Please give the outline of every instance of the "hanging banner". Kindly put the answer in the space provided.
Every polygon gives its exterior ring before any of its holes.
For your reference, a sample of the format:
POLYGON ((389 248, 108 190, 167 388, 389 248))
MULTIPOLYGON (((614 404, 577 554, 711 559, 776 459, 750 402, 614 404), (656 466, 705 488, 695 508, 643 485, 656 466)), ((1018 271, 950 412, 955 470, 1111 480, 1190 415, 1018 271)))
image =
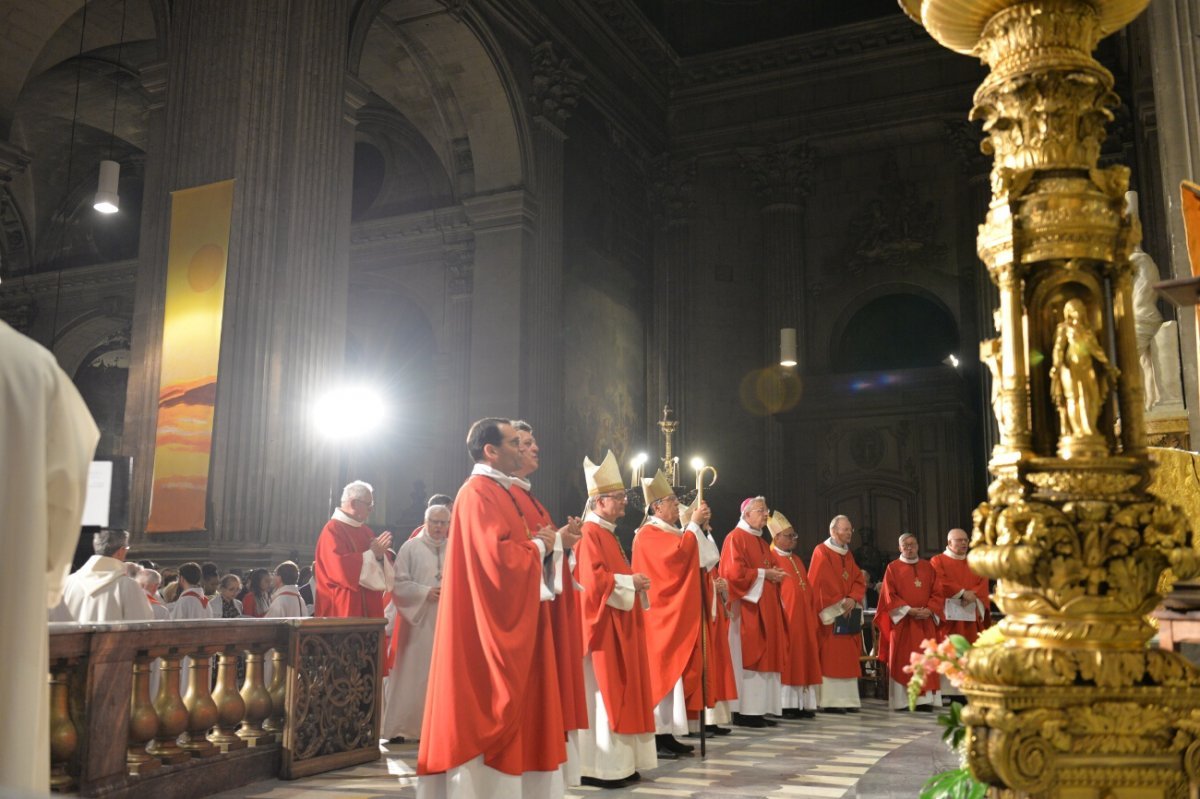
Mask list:
POLYGON ((204 531, 221 333, 227 253, 231 221, 234 181, 230 180, 173 192, 172 197, 158 412, 148 533, 204 531))

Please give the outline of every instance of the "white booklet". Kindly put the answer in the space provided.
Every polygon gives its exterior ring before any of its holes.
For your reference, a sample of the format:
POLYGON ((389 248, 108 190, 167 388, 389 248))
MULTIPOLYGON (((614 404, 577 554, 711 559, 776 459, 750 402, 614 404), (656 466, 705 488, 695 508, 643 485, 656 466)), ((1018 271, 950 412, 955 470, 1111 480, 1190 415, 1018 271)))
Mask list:
POLYGON ((944 607, 944 618, 948 621, 964 621, 966 622, 975 621, 977 617, 977 604, 975 600, 967 604, 962 603, 959 599, 950 598, 946 600, 944 607))

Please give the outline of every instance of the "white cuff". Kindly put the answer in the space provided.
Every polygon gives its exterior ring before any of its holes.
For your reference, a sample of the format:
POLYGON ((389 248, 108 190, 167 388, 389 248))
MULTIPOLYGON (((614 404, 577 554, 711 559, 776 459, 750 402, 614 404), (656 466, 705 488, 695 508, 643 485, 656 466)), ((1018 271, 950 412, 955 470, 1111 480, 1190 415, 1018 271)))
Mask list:
POLYGON ((839 601, 821 610, 819 614, 819 617, 822 624, 828 626, 833 624, 837 617, 843 615, 844 611, 842 605, 842 600, 839 601))
POLYGON ((363 553, 363 563, 360 571, 359 580, 360 587, 370 590, 389 592, 393 590, 394 582, 394 570, 393 566, 386 556, 380 561, 376 559, 372 551, 368 549, 363 553))
POLYGON ((607 605, 621 611, 629 611, 633 609, 636 593, 633 582, 632 575, 614 574, 615 586, 607 601, 607 605))
POLYGON ((705 569, 709 569, 716 565, 719 561, 720 555, 719 551, 711 539, 705 535, 702 529, 694 523, 689 523, 686 530, 694 535, 697 540, 700 566, 705 569))
POLYGON ((762 568, 757 569, 758 575, 753 585, 742 598, 745 601, 755 604, 760 600, 765 582, 765 578, 766 570, 762 568))
POLYGON ((531 539, 535 546, 537 547, 539 555, 539 559, 543 559, 546 555, 546 549, 544 543, 540 538, 535 537, 531 539))
POLYGON ((904 605, 892 610, 889 615, 893 624, 898 623, 902 618, 906 616, 911 609, 909 605, 904 605))

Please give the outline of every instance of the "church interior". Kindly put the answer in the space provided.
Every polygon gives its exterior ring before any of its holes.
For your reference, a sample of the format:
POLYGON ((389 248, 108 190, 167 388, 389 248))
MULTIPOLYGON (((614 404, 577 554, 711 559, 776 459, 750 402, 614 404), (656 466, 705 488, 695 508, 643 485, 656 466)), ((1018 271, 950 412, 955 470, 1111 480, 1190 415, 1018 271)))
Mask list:
MULTIPOLYGON (((997 379, 979 345, 1013 335, 996 322, 1011 305, 980 260, 998 181, 976 91, 990 73, 979 57, 950 50, 892 0, 99 0, 0 1, 0 319, 49 349, 85 399, 102 435, 95 455, 130 470, 124 518, 136 557, 268 565, 287 557, 308 563, 335 489, 356 478, 375 486, 373 528, 407 530, 421 523, 429 494, 454 494, 471 469, 462 441, 471 420, 492 415, 530 421, 542 448, 537 491, 554 519, 580 513, 587 495, 581 461, 613 451, 624 470, 641 451, 657 464, 668 412, 681 485, 695 482, 689 459, 699 456, 721 474, 707 494, 716 531, 734 527, 742 498, 762 495, 793 519, 804 554, 825 539, 830 516, 844 514, 890 558, 900 532, 916 534, 923 554, 941 552, 947 529, 971 526, 979 503, 1010 501, 993 483, 996 452, 1022 450, 997 422, 997 379), (168 273, 180 200, 188 190, 232 180, 213 362, 211 444, 200 523, 153 522, 154 468, 169 350, 168 273), (365 385, 383 399, 383 421, 323 436, 312 409, 329 389, 365 385), (97 212, 96 200, 116 162, 117 212, 97 212)), ((1112 76, 1114 101, 1092 169, 1128 166, 1145 251, 1163 282, 1191 276, 1178 183, 1200 176, 1199 13, 1192 0, 1098 1, 1089 5, 1139 7, 1098 39, 1094 57, 1112 76)), ((1148 294, 1160 318, 1142 346, 1145 444, 1188 452, 1200 438, 1196 313, 1148 294)), ((1141 457, 1127 429, 1115 450, 1141 457)), ((1035 438, 1026 450, 1053 454, 1055 442, 1035 438)), ((256 646, 304 639, 300 627, 256 646)), ((1030 429, 1051 424, 1032 400, 1030 429)))

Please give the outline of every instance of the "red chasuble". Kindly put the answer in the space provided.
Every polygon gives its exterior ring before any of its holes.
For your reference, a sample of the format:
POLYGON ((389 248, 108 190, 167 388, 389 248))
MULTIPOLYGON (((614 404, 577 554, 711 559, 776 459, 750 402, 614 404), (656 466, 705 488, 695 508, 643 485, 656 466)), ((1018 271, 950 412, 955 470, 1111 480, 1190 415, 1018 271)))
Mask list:
MULTIPOLYGON (((729 643, 729 610, 717 595, 717 616, 709 620, 709 636, 710 700, 714 705, 716 701, 732 701, 738 699, 737 686, 729 643)), ((706 607, 710 607, 715 590, 713 583, 718 574, 718 569, 712 569, 706 575, 704 591, 706 607)))
MULTIPOLYGON (((551 603, 551 617, 554 639, 563 717, 566 731, 586 729, 589 725, 583 677, 583 659, 582 636, 580 627, 578 593, 574 588, 569 568, 569 559, 565 552, 561 564, 563 591, 551 603)), ((556 528, 548 512, 536 498, 519 486, 513 485, 512 493, 530 529, 535 530, 548 525, 556 528)))
MULTIPOLYGON (((782 672, 785 665, 787 642, 778 584, 764 580, 763 588, 758 602, 740 601, 742 663, 744 669, 762 672, 782 672)), ((718 573, 728 581, 730 603, 742 599, 753 586, 758 576, 758 569, 774 567, 769 545, 761 535, 756 535, 740 528, 736 528, 724 539, 718 573)))
MULTIPOLYGON (((930 561, 938 577, 939 595, 944 602, 948 602, 963 590, 969 590, 975 593, 986 609, 989 604, 989 589, 987 579, 972 572, 966 559, 959 560, 944 553, 932 557, 930 561)), ((972 644, 986 627, 984 619, 980 617, 976 607, 976 620, 972 622, 943 620, 938 629, 938 641, 942 640, 952 634, 961 634, 972 644)))
MULTIPOLYGON (((861 605, 865 596, 865 580, 851 553, 841 554, 823 543, 816 546, 811 559, 809 570, 810 582, 814 589, 815 608, 818 613, 849 596, 861 605)), ((862 653, 861 635, 834 635, 832 625, 820 624, 818 631, 818 643, 820 651, 822 676, 836 679, 852 679, 860 676, 860 657, 862 653)))
MULTIPOLYGON (((656 705, 683 679, 686 709, 690 712, 698 712, 702 706, 701 587, 698 544, 694 534, 685 531, 673 532, 648 523, 637 532, 633 545, 633 570, 647 575, 652 583, 649 592, 649 609, 645 611, 646 643, 650 667, 651 698, 656 705)), ((712 701, 712 677, 710 673, 709 697, 712 701)))
POLYGON ((637 598, 629 611, 618 610, 606 604, 615 587, 614 574, 633 574, 616 536, 595 522, 585 521, 582 527, 582 537, 576 548, 575 580, 583 587, 580 605, 584 652, 592 656, 592 665, 613 732, 621 734, 653 733, 655 729, 642 606, 637 598))
POLYGON ((506 774, 556 770, 566 757, 549 603, 539 601, 543 561, 511 494, 492 478, 475 474, 461 487, 453 506, 418 758, 418 774, 445 772, 482 755, 484 764, 506 774))
POLYGON ((820 624, 813 599, 813 590, 803 563, 793 554, 783 554, 772 548, 771 555, 778 568, 784 571, 787 576, 780 587, 789 644, 787 665, 782 675, 782 684, 790 686, 804 686, 821 684, 822 677, 817 635, 820 624))
MULTIPOLYGON (((360 586, 359 579, 363 564, 363 553, 370 549, 370 544, 376 535, 365 525, 355 527, 331 518, 320 533, 315 551, 314 572, 317 588, 314 617, 383 617, 387 592, 367 590, 360 586)), ((267 612, 265 608, 255 610, 252 606, 251 613, 257 615, 267 612)))
MULTIPOLYGON (((922 640, 937 638, 937 622, 933 619, 917 619, 908 614, 893 624, 890 613, 903 606, 928 608, 940 617, 942 613, 942 602, 938 595, 936 572, 930 562, 922 559, 913 565, 898 559, 889 564, 885 571, 877 612, 877 622, 880 632, 879 657, 887 663, 891 680, 906 684, 906 676, 903 670, 910 662, 911 653, 920 650, 922 640)), ((923 692, 939 690, 939 674, 931 672, 924 683, 923 692)))

